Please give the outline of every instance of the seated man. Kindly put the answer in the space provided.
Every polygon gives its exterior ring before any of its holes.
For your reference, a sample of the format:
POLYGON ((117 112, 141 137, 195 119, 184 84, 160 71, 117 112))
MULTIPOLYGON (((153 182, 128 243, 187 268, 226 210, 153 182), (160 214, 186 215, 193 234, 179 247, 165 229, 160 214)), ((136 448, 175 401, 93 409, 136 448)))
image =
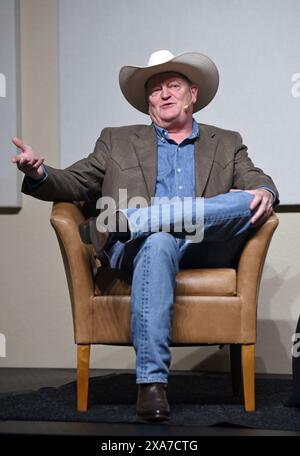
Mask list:
POLYGON ((98 257, 109 260, 111 267, 132 271, 131 315, 131 335, 136 354, 136 381, 138 385, 137 415, 146 420, 165 420, 169 418, 170 410, 166 394, 171 357, 170 348, 175 277, 180 268, 234 266, 243 245, 252 228, 265 222, 278 202, 278 192, 271 178, 252 163, 239 133, 195 122, 193 114, 206 106, 216 94, 219 80, 217 67, 208 57, 199 53, 186 53, 175 57, 168 51, 158 51, 152 54, 146 67, 125 66, 121 69, 119 78, 121 90, 128 102, 141 112, 149 114, 152 124, 103 129, 92 154, 63 170, 43 165, 44 159, 37 155, 17 137, 12 142, 21 149, 21 154, 11 159, 25 175, 22 192, 49 201, 96 201, 110 197, 115 203, 115 227, 111 223, 112 217, 103 218, 103 209, 97 219, 90 219, 79 228, 83 242, 94 244, 98 257), (137 207, 134 203, 138 198, 146 203, 137 207), (119 198, 120 190, 126 191, 126 197, 119 198), (166 219, 163 214, 167 208, 170 214, 166 219), (156 201, 164 197, 163 203, 156 201))

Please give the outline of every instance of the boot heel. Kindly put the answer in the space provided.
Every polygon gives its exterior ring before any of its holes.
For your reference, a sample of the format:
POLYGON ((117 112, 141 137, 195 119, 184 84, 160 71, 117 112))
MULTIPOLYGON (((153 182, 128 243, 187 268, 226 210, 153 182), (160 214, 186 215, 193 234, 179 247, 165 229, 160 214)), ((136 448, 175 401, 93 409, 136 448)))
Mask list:
POLYGON ((88 220, 79 225, 79 232, 82 242, 86 244, 92 244, 90 233, 89 221, 88 220))

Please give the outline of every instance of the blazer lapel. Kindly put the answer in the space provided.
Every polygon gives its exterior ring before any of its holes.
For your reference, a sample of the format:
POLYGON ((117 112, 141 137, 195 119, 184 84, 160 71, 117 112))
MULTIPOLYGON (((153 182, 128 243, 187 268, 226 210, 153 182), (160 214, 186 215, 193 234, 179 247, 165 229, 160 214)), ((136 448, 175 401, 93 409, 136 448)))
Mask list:
POLYGON ((157 154, 157 138, 155 128, 149 125, 144 131, 134 134, 131 138, 135 151, 138 161, 140 165, 145 182, 149 198, 149 199, 155 195, 156 182, 157 176, 157 154))
POLYGON ((215 136, 215 133, 210 131, 208 127, 204 125, 200 125, 200 135, 195 144, 195 170, 196 192, 196 196, 199 197, 203 196, 204 191, 209 177, 210 172, 213 162, 216 151, 217 145, 217 140, 215 136))

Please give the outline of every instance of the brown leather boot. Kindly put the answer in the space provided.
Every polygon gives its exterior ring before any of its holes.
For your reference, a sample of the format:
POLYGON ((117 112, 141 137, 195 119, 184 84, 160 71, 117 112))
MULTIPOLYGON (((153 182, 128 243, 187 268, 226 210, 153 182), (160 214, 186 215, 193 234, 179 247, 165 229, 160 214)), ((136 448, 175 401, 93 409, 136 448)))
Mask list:
POLYGON ((103 232, 98 230, 96 224, 96 217, 91 217, 84 222, 79 225, 79 231, 82 242, 86 244, 91 244, 94 246, 95 252, 96 257, 100 259, 101 263, 105 261, 105 257, 109 262, 109 259, 105 251, 109 246, 114 238, 114 234, 107 229, 103 228, 103 232))
POLYGON ((137 412, 138 417, 148 421, 161 421, 168 420, 170 413, 170 409, 166 394, 167 385, 162 383, 150 383, 148 384, 139 384, 138 387, 137 412))

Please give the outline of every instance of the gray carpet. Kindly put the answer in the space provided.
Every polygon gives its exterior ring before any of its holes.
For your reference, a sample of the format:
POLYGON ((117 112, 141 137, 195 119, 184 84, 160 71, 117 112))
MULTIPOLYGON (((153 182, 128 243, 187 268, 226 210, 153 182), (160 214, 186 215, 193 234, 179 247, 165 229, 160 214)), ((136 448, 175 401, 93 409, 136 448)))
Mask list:
MULTIPOLYGON (((171 408, 171 419, 163 425, 201 426, 222 425, 226 424, 249 427, 259 429, 266 429, 300 431, 300 408, 287 406, 292 392, 292 381, 287 379, 261 378, 256 378, 256 413, 248 413, 244 411, 242 395, 236 398, 232 396, 230 374, 212 374, 194 375, 170 375, 167 393, 171 408)), ((140 422, 135 413, 137 387, 134 374, 114 374, 90 378, 89 407, 86 413, 76 412, 76 383, 72 382, 58 388, 50 387, 28 392, 0 394, 0 420, 56 421, 134 423, 140 422)))

